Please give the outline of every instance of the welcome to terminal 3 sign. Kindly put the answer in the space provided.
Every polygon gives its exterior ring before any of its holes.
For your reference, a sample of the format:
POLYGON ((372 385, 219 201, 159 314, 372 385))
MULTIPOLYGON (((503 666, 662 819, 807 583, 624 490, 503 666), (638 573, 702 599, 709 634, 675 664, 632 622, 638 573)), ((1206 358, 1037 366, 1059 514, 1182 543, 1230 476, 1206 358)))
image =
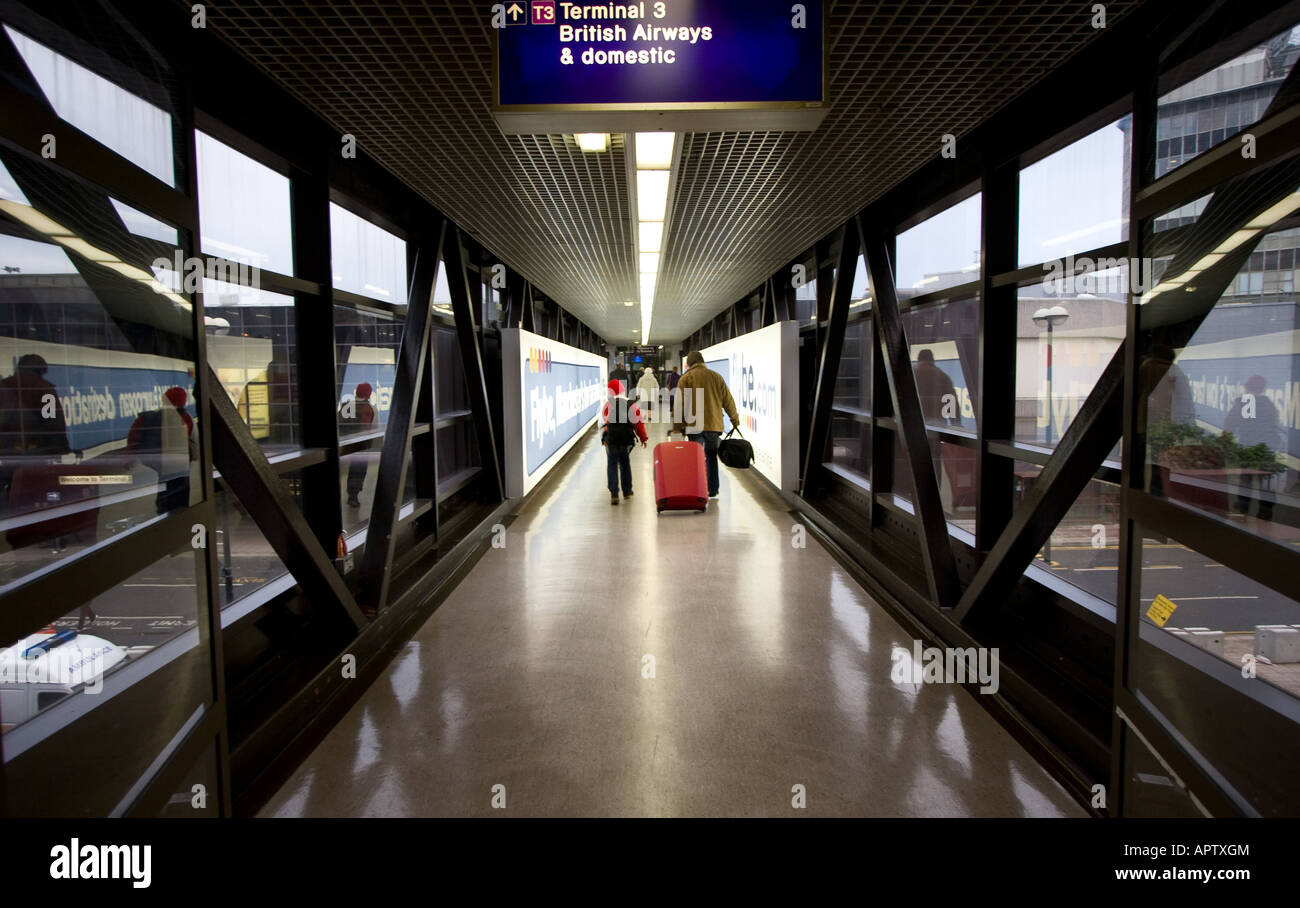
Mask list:
POLYGON ((661 129, 689 131, 815 129, 827 112, 824 64, 824 17, 820 0, 798 3, 787 0, 643 0, 639 2, 584 2, 580 0, 511 0, 491 6, 497 54, 494 114, 506 133, 620 132, 661 129))

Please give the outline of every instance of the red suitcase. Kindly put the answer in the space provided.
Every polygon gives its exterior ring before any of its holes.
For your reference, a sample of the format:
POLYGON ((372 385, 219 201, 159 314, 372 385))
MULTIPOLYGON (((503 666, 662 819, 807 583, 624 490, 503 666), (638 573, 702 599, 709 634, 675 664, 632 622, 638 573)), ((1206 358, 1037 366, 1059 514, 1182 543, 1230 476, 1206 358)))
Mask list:
POLYGON ((669 441, 655 445, 653 450, 655 495, 658 511, 671 510, 692 510, 705 511, 708 503, 704 447, 698 443, 682 441, 669 441))

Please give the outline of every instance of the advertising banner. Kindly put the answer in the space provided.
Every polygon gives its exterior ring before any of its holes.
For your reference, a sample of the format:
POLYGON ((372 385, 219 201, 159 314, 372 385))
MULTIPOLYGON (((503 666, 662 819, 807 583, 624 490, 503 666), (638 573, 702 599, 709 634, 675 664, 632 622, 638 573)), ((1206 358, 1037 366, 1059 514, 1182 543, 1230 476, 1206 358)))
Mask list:
MULTIPOLYGON (((722 375, 734 398, 741 421, 740 432, 754 447, 755 461, 751 468, 756 469, 782 491, 794 491, 797 483, 798 453, 798 327, 794 322, 784 321, 702 350, 706 366, 722 375)), ((730 421, 724 414, 724 424, 730 430, 730 421)))
POLYGON ((606 394, 608 367, 606 358, 518 329, 508 329, 503 332, 503 377, 507 496, 522 497, 555 465, 597 418, 606 394))

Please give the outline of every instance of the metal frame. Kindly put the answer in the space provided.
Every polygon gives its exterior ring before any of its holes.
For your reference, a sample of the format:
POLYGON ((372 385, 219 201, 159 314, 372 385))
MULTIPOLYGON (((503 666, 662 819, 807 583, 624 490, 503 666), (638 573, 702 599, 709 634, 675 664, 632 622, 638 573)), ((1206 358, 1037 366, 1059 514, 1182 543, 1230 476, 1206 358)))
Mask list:
MULTIPOLYGON (((195 505, 160 516, 26 579, 0 596, 9 637, 20 636, 117 585, 189 539, 193 524, 215 527, 217 490, 235 494, 290 571, 294 584, 231 617, 221 611, 217 546, 207 546, 199 586, 199 631, 211 668, 211 700, 120 810, 131 816, 156 814, 201 755, 216 753, 218 790, 210 793, 222 815, 249 809, 248 769, 279 760, 305 723, 324 714, 322 703, 293 686, 284 688, 280 711, 261 716, 230 684, 222 641, 262 639, 258 621, 303 622, 301 633, 344 652, 366 633, 368 651, 381 660, 431 605, 425 583, 439 585, 466 568, 493 521, 502 520, 499 465, 470 470, 438 487, 436 429, 472 419, 481 432, 498 404, 484 379, 480 332, 469 305, 468 258, 458 250, 448 280, 458 298, 456 326, 474 409, 467 414, 435 412, 431 326, 448 318, 415 303, 430 299, 444 234, 457 234, 427 202, 361 153, 346 161, 327 152, 339 148, 339 134, 221 41, 190 25, 188 10, 131 19, 135 37, 175 74, 173 93, 162 99, 148 78, 127 86, 165 107, 172 116, 178 181, 175 189, 53 115, 6 34, 0 36, 0 144, 38 155, 47 131, 59 136, 59 156, 44 165, 68 179, 177 226, 182 255, 215 260, 199 250, 195 125, 289 177, 295 273, 261 272, 264 289, 295 296, 297 389, 304 449, 268 460, 208 365, 203 300, 197 294, 186 322, 195 339, 195 383, 202 499, 195 505), (338 442, 335 306, 386 312, 406 318, 400 388, 395 390, 377 481, 394 494, 381 496, 368 533, 358 583, 363 601, 386 606, 372 622, 363 615, 332 557, 342 524, 338 457, 370 441, 338 442), (408 240, 413 288, 409 306, 373 299, 331 287, 329 205, 332 201, 408 240), (417 495, 430 503, 411 520, 416 543, 395 558, 395 524, 406 450, 414 451, 417 495), (289 496, 282 475, 297 471, 303 479, 303 510, 289 496), (468 483, 480 483, 479 504, 461 494, 468 483), (292 702, 293 721, 278 721, 292 702)), ((74 7, 11 0, 4 14, 46 21, 70 36, 68 45, 97 43, 74 7)), ((523 276, 510 272, 509 314, 516 324, 533 325, 533 288, 523 276)), ((257 678, 264 704, 279 660, 289 666, 285 679, 313 664, 290 652, 269 652, 257 678)), ((579 343, 601 343, 589 327, 570 317, 562 328, 579 343)), ((12 805, 5 795, 17 782, 0 767, 0 813, 12 805)), ((490 433, 480 447, 485 464, 495 459, 490 433)))
MULTIPOLYGON (((1151 495, 1142 489, 1143 430, 1137 423, 1138 364, 1153 336, 1188 338, 1251 250, 1240 249, 1203 274, 1194 294, 1181 294, 1177 305, 1130 305, 1126 338, 1060 442, 1052 450, 1016 442, 1014 401, 1018 287, 1043 279, 1043 267, 1018 263, 1019 170, 1132 111, 1129 240, 1079 254, 1095 258, 1152 256, 1141 223, 1218 187, 1221 191, 1199 222, 1233 219, 1215 212, 1226 204, 1257 209, 1300 184, 1300 106, 1300 66, 1250 131, 1256 138, 1256 158, 1244 161, 1234 142, 1225 142, 1155 181, 1146 177, 1154 160, 1155 98, 1300 20, 1300 3, 1288 2, 1250 13, 1258 19, 1240 28, 1241 11, 1221 2, 1198 13, 1172 1, 1147 4, 961 140, 963 156, 924 166, 857 214, 871 276, 872 399, 869 409, 826 408, 826 388, 834 386, 843 336, 835 299, 819 284, 817 323, 802 330, 805 358, 819 365, 804 371, 807 428, 801 441, 801 498, 813 523, 877 579, 880 589, 952 646, 977 640, 996 646, 1017 620, 1042 630, 1060 626, 1064 645, 1081 633, 1098 642, 1086 645, 1097 703, 1069 714, 1089 730, 1078 734, 1024 690, 1009 694, 1018 725, 1042 729, 1056 724, 1058 738, 1046 747, 1065 768, 1072 753, 1089 758, 1063 774, 1082 802, 1088 804, 1087 776, 1109 782, 1111 804, 1101 813, 1123 813, 1122 778, 1126 729, 1155 747, 1211 814, 1252 814, 1250 806, 1172 735, 1128 690, 1127 660, 1139 626, 1140 526, 1176 539, 1276 591, 1293 594, 1300 558, 1293 550, 1151 495), (918 407, 900 317, 902 310, 978 295, 978 331, 956 340, 963 365, 981 364, 972 392, 978 432, 926 428, 918 407), (1115 624, 1109 623, 1107 604, 1029 567, 1040 549, 1089 482, 1120 484, 1121 541, 1115 624), (983 198, 981 273, 970 283, 901 302, 892 290, 893 235, 966 197, 977 182, 983 198), (945 523, 923 439, 927 432, 976 452, 975 537, 945 523), (823 463, 833 413, 871 427, 870 459, 864 478, 823 463), (911 510, 896 505, 892 492, 896 434, 919 487, 911 510), (1015 459, 1044 467, 1033 491, 1012 513, 1015 459), (1097 105, 1085 117, 1060 100, 1085 94, 1097 105), (1105 461, 1115 441, 1124 443, 1123 465, 1105 461), (1114 58, 1142 61, 1138 68, 1109 66, 1114 58), (1110 751, 1100 742, 1108 727, 1110 751)), ((1160 243, 1181 248, 1180 262, 1210 251, 1223 238, 1195 225, 1161 233, 1160 243)), ((788 290, 788 269, 781 269, 760 288, 761 325, 797 315, 778 301, 788 290)), ((824 268, 838 230, 795 259, 824 268)), ((1063 665, 1070 656, 1038 641, 1036 650, 1016 659, 1063 665)), ((692 333, 688 347, 716 341, 717 316, 692 333)), ((1029 688, 1052 682, 1059 670, 1034 668, 1029 688)), ((851 264, 840 249, 839 271, 851 264)))

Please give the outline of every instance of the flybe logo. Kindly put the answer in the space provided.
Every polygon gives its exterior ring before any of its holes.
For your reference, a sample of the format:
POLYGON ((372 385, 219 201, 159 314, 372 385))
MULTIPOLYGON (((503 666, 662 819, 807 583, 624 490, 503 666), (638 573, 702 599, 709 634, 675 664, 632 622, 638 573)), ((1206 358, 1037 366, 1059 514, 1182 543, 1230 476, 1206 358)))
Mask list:
POLYGON ((775 414, 779 393, 777 386, 758 377, 753 362, 747 364, 743 352, 732 355, 731 362, 732 388, 737 400, 744 429, 757 432, 759 425, 759 417, 775 414))
POLYGON ((529 371, 533 373, 550 373, 552 366, 552 355, 550 351, 539 348, 529 348, 528 362, 529 366, 529 371))

